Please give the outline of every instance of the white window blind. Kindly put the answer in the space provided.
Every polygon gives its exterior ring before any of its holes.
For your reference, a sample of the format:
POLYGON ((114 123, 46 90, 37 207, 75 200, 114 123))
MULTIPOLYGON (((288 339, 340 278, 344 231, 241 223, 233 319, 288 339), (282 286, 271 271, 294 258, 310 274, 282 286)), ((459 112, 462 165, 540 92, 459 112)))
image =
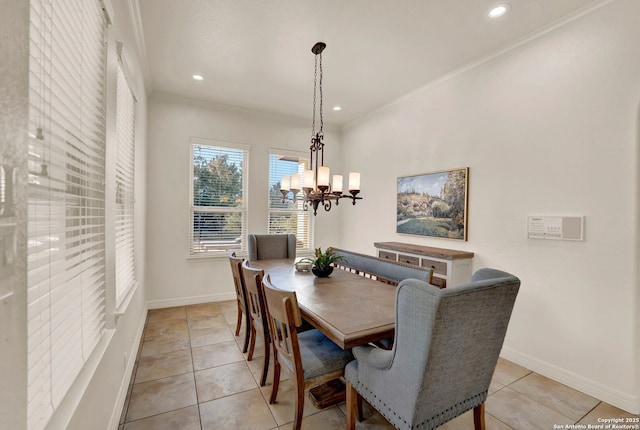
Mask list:
POLYGON ((104 187, 105 161, 104 77, 105 63, 104 37, 106 22, 98 0, 32 0, 30 4, 30 126, 28 203, 28 430, 38 430, 44 428, 102 336, 105 325, 104 187))
POLYGON ((191 220, 189 252, 191 256, 226 255, 232 251, 246 252, 247 219, 248 147, 203 139, 193 139, 191 147, 192 181, 190 200, 191 220))
POLYGON ((116 302, 118 308, 136 282, 134 243, 134 183, 135 161, 135 112, 136 102, 124 74, 120 63, 117 74, 116 131, 116 161, 115 184, 116 195, 115 210, 115 235, 116 302))
MULTIPOLYGON (((268 234, 290 233, 296 235, 297 251, 311 251, 313 247, 313 241, 311 212, 303 210, 302 197, 302 190, 298 194, 298 199, 295 204, 290 201, 282 202, 282 194, 280 190, 282 176, 290 176, 294 173, 298 173, 302 176, 309 161, 298 154, 280 150, 270 150, 269 155, 269 223, 268 234)), ((293 193, 289 191, 288 198, 293 200, 293 193)), ((301 190, 301 184, 297 187, 301 190)))

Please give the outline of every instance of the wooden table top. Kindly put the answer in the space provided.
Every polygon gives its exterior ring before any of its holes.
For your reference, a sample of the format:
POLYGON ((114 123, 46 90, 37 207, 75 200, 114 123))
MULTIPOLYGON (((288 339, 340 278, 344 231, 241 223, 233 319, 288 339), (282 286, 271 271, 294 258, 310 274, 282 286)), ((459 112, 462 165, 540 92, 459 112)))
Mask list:
POLYGON ((393 336, 395 319, 395 287, 384 283, 373 280, 336 268, 328 278, 318 278, 310 272, 297 272, 293 265, 294 259, 280 259, 278 260, 259 260, 248 262, 251 267, 262 269, 270 276, 272 284, 278 288, 296 292, 299 306, 302 316, 343 349, 347 349, 374 341, 393 336))

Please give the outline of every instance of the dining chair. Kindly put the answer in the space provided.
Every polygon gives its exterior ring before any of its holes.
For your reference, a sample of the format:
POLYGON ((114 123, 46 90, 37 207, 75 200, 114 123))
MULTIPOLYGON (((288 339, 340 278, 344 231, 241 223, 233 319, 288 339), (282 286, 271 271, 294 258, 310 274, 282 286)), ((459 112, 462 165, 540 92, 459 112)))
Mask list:
POLYGON ((251 336, 250 323, 250 317, 247 311, 248 307, 245 282, 241 269, 243 258, 237 257, 234 251, 229 256, 230 264, 236 293, 237 303, 237 309, 238 315, 235 335, 238 336, 244 319, 245 325, 245 332, 244 343, 242 352, 246 354, 251 336))
POLYGON ((252 360, 255 347, 256 337, 256 331, 262 332, 264 343, 264 352, 263 367, 260 382, 260 387, 265 385, 268 372, 270 357, 270 349, 271 341, 269 332, 267 314, 262 281, 265 271, 249 267, 247 260, 242 263, 242 270, 246 288, 248 311, 251 323, 251 338, 249 347, 247 361, 252 360))
POLYGON ((275 403, 277 399, 281 367, 282 364, 292 373, 296 391, 295 404, 294 430, 299 430, 301 426, 304 403, 304 393, 306 389, 314 387, 337 378, 343 375, 345 365, 354 358, 349 350, 343 350, 334 343, 317 329, 310 330, 299 333, 295 329, 302 324, 301 316, 295 291, 280 290, 271 283, 268 273, 263 279, 263 284, 272 341, 274 348, 274 375, 270 403, 275 403))
POLYGON ((267 259, 292 259, 296 257, 296 238, 294 234, 270 234, 264 235, 248 234, 248 260, 253 261, 267 259))
POLYGON ((484 405, 520 285, 520 280, 511 274, 493 269, 480 269, 472 277, 471 282, 450 288, 440 289, 425 282, 410 279, 401 282, 396 291, 395 342, 392 350, 385 350, 369 346, 359 346, 352 349, 356 360, 348 364, 345 370, 347 385, 347 429, 354 430, 356 416, 360 417, 362 397, 398 429, 433 429, 473 408, 475 430, 484 429, 484 405))

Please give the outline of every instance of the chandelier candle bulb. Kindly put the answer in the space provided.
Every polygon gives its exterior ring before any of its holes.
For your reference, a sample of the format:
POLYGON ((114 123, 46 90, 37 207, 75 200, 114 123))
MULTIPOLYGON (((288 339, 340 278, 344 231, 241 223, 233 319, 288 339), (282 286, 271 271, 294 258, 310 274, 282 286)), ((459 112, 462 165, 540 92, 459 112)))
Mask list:
POLYGON ((281 191, 289 191, 291 186, 291 177, 289 176, 283 176, 281 180, 281 188, 280 186, 281 191))
POLYGON ((342 175, 333 175, 333 185, 332 189, 334 193, 342 193, 343 183, 343 179, 342 175))
POLYGON ((314 171, 312 170, 305 170, 303 178, 303 188, 311 188, 311 189, 315 188, 314 171))
POLYGON ((360 173, 356 172, 350 172, 349 175, 349 191, 359 191, 360 189, 360 173))
POLYGON ((291 175, 290 180, 290 189, 295 192, 297 192, 300 188, 301 180, 300 175, 299 173, 295 173, 291 175))
POLYGON ((330 168, 326 166, 322 166, 318 168, 318 186, 329 186, 330 172, 330 168))

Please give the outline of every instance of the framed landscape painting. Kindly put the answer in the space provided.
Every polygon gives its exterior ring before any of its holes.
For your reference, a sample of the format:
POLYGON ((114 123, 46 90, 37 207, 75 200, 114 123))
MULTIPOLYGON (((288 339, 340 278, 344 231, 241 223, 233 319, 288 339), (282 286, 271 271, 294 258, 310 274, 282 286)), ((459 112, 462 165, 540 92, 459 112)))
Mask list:
POLYGON ((469 167, 447 170, 411 176, 399 177, 397 181, 397 233, 438 237, 461 240, 467 240, 467 212, 469 167))

